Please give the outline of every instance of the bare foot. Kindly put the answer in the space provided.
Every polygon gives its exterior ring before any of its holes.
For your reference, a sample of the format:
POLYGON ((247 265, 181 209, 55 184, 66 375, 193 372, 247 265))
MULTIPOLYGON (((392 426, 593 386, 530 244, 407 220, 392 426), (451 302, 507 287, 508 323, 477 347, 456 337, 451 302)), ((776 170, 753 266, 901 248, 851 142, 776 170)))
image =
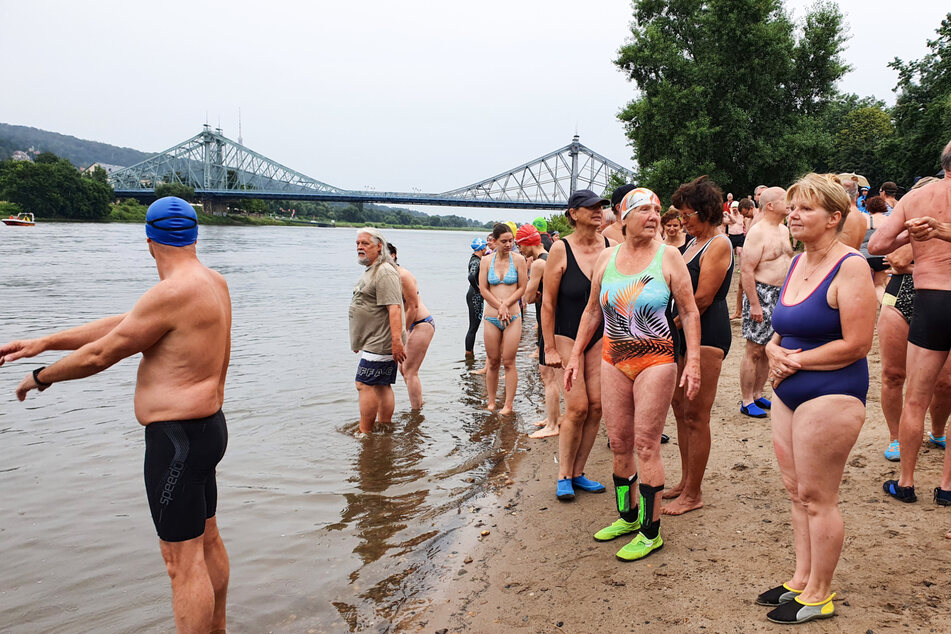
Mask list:
POLYGON ((545 427, 548 425, 548 421, 547 416, 545 419, 538 421, 532 424, 536 427, 545 427))
POLYGON ((738 320, 742 318, 742 315, 740 314, 735 314, 730 316, 730 320, 738 320))
POLYGON ((662 499, 671 499, 679 497, 682 492, 684 484, 682 482, 674 487, 669 489, 664 490, 662 494, 662 499))
POLYGON ((946 539, 951 539, 951 531, 949 531, 945 536, 946 539))
POLYGON ((508 415, 513 413, 514 409, 510 406, 505 406, 499 411, 499 415, 504 416, 508 415))
POLYGON ((537 439, 559 435, 559 427, 547 427, 547 426, 542 429, 536 431, 529 435, 529 438, 537 439))
POLYGON ((484 375, 486 372, 487 368, 483 366, 483 368, 477 370, 473 370, 472 369, 471 374, 476 375, 484 375))
POLYGON ((496 406, 495 402, 492 402, 488 403, 485 409, 490 412, 494 412, 496 408, 496 406))
POLYGON ((681 515, 690 511, 698 509, 703 507, 703 503, 702 499, 696 498, 689 498, 682 496, 660 509, 663 515, 681 515))

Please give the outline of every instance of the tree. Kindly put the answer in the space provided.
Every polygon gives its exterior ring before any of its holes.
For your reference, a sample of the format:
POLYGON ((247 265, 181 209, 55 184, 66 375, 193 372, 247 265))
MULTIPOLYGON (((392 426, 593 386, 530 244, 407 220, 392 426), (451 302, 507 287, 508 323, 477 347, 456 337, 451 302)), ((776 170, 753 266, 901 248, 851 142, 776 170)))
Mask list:
POLYGON ((705 173, 725 188, 747 193, 760 182, 786 183, 810 168, 826 134, 817 120, 835 96, 834 84, 848 69, 839 56, 845 39, 841 13, 833 3, 817 3, 802 23, 802 35, 796 40, 795 26, 784 11, 781 0, 635 0, 632 36, 614 61, 637 86, 638 95, 620 112, 638 164, 638 181, 666 198, 682 183, 705 173))
POLYGON ((154 189, 155 196, 158 198, 169 196, 174 196, 190 202, 194 199, 195 193, 194 188, 178 183, 162 183, 157 185, 154 189))
POLYGON ((95 220, 103 218, 109 214, 114 192, 110 186, 96 178, 81 177, 79 171, 68 161, 49 153, 42 153, 43 160, 33 163, 26 161, 7 161, 0 170, 0 197, 15 203, 22 209, 33 213, 39 217, 95 220))
POLYGON ((938 171, 940 153, 951 137, 951 13, 948 13, 937 30, 938 38, 928 41, 930 52, 919 60, 906 63, 897 58, 888 65, 900 74, 895 90, 898 94, 893 112, 897 134, 893 142, 888 145, 889 153, 893 161, 894 178, 909 184, 915 176, 931 175, 938 171))
POLYGON ((889 113, 883 107, 863 106, 852 110, 845 114, 835 138, 836 171, 848 171, 864 175, 874 186, 892 178, 884 169, 882 158, 884 148, 895 132, 889 113))

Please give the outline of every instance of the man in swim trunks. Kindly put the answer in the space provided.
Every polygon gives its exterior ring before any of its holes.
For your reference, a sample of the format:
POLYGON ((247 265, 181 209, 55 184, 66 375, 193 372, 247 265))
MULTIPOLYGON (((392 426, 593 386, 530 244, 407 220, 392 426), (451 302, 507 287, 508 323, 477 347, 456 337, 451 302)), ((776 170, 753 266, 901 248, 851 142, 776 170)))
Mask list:
POLYGON ((898 203, 893 212, 873 235, 868 244, 869 254, 884 255, 911 241, 915 265, 913 276, 916 290, 913 313, 908 336, 906 392, 899 425, 899 437, 901 474, 898 481, 889 480, 884 485, 887 493, 903 501, 915 501, 914 474, 923 433, 925 413, 932 399, 937 380, 951 349, 951 265, 951 242, 934 238, 938 233, 932 227, 951 222, 951 181, 946 174, 951 168, 951 141, 941 153, 941 163, 946 175, 941 181, 908 193, 898 203))
POLYGON ((356 242, 359 263, 367 267, 354 289, 349 311, 350 348, 361 355, 355 379, 359 399, 360 419, 358 434, 372 433, 375 422, 390 422, 394 408, 394 398, 392 387, 396 380, 397 366, 406 360, 402 288, 399 273, 394 266, 384 237, 377 228, 365 227, 358 231, 356 242))
POLYGON ((764 348, 773 335, 771 316, 778 300, 781 287, 789 268, 792 254, 788 230, 784 223, 787 213, 784 188, 772 187, 762 191, 760 200, 762 219, 748 231, 744 246, 744 254, 741 264, 741 284, 744 290, 742 332, 746 342, 745 354, 740 366, 740 379, 742 400, 740 410, 742 414, 757 418, 764 418, 772 403, 761 395, 768 376, 769 364, 764 348))
POLYGON ((617 243, 624 241, 621 228, 623 224, 620 208, 623 200, 627 193, 636 188, 634 184, 626 184, 615 189, 611 196, 611 207, 614 217, 614 222, 601 232, 602 236, 617 243))
POLYGON ((13 341, 0 347, 0 364, 51 350, 75 351, 53 364, 32 370, 15 389, 20 402, 33 390, 45 391, 54 383, 91 376, 134 354, 141 353, 134 399, 135 416, 145 428, 145 480, 151 511, 171 584, 176 626, 180 632, 224 632, 226 627, 226 599, 230 564, 216 524, 217 491, 214 470, 227 445, 227 427, 221 410, 230 355, 231 305, 227 283, 221 275, 205 267, 196 257, 197 216, 187 201, 167 196, 149 206, 146 228, 149 251, 155 260, 160 282, 145 293, 130 311, 36 339, 13 341))

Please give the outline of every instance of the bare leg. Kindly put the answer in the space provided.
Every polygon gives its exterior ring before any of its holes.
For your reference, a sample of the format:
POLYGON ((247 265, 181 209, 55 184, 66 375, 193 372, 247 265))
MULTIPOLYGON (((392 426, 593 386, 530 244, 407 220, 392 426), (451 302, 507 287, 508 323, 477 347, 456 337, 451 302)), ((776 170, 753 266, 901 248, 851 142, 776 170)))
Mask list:
POLYGON ((230 566, 227 553, 219 532, 215 516, 206 520, 203 542, 204 558, 214 593, 214 611, 211 628, 211 632, 226 630, 226 610, 227 594, 230 572, 230 566))
POLYGON ((355 382, 358 393, 360 416, 359 431, 363 433, 372 433, 373 429, 380 407, 379 396, 373 386, 367 385, 360 382, 355 382))
MULTIPOLYGON (((529 438, 541 438, 553 436, 559 434, 560 408, 560 387, 562 380, 562 370, 544 366, 539 366, 539 370, 545 389, 545 404, 547 417, 543 422, 543 428, 531 434, 529 438)), ((537 423, 536 426, 542 426, 537 423)))
POLYGON ((765 347, 746 339, 745 344, 744 356, 741 361, 740 372, 741 398, 744 406, 753 403, 754 399, 762 395, 763 382, 758 382, 761 366, 766 357, 765 352, 765 347))
POLYGON ((838 507, 838 491, 847 458, 858 436, 865 419, 865 406, 855 398, 842 395, 830 395, 815 398, 799 406, 793 414, 792 439, 800 502, 806 515, 810 539, 811 568, 808 582, 800 597, 803 602, 821 602, 830 595, 832 580, 841 552, 844 535, 843 523, 838 507))
POLYGON ((939 438, 945 435, 949 416, 951 416, 951 356, 950 354, 941 371, 935 387, 934 395, 929 409, 931 417, 931 421, 932 435, 939 438))
POLYGON ((898 486, 906 487, 914 485, 914 473, 923 433, 925 413, 931 402, 937 378, 948 356, 948 352, 929 350, 909 343, 907 356, 908 382, 899 428, 900 460, 901 473, 898 486))
POLYGON ((160 540, 161 551, 171 583, 174 615, 178 633, 197 634, 206 634, 211 630, 215 607, 215 594, 204 557, 204 537, 200 536, 183 542, 168 542, 160 540))
POLYGON ((687 457, 686 474, 682 477, 683 489, 680 495, 663 509, 665 515, 678 515, 703 507, 701 484, 709 456, 711 440, 710 429, 710 413, 715 397, 724 354, 722 350, 707 346, 700 346, 701 372, 701 385, 697 398, 685 402, 685 422, 686 432, 689 436, 689 453, 687 457))
POLYGON ((499 370, 501 366, 502 345, 503 331, 487 321, 483 329, 485 346, 487 358, 485 370, 487 397, 487 408, 490 412, 495 410, 498 387, 499 370))
POLYGON ((881 391, 881 407, 888 427, 890 441, 898 441, 899 431, 899 423, 902 412, 903 390, 906 377, 905 369, 907 345, 908 325, 898 310, 891 306, 882 306, 877 325, 882 370, 881 391))
POLYGON ((585 370, 585 384, 588 406, 581 437, 574 463, 572 477, 579 476, 584 472, 586 463, 597 437, 602 416, 600 373, 602 358, 602 347, 599 341, 589 350, 584 354, 585 370))
POLYGON ((406 348, 406 360, 401 364, 400 369, 405 381, 412 409, 420 409, 423 404, 422 388, 418 373, 436 329, 429 322, 424 322, 417 325, 409 336, 406 348))
POLYGON ((689 435, 686 430, 685 410, 686 402, 684 391, 679 385, 679 380, 684 367, 683 359, 678 364, 678 379, 671 402, 671 406, 676 422, 678 435, 677 439, 681 465, 681 476, 678 484, 665 490, 662 495, 662 499, 672 499, 678 497, 683 490, 687 468, 689 452, 689 435))
MULTIPOLYGON (((558 479, 572 478, 574 467, 582 440, 582 433, 588 413, 588 404, 585 372, 581 371, 575 378, 571 390, 565 392, 565 413, 561 420, 559 439, 559 468, 558 479)), ((569 359, 574 340, 556 334, 556 345, 560 356, 564 359, 569 359)))
POLYGON ((795 569, 791 578, 786 582, 789 587, 799 590, 805 589, 809 579, 811 567, 811 552, 808 517, 799 495, 799 483, 796 470, 793 439, 793 412, 778 398, 773 400, 771 412, 773 445, 783 482, 791 501, 791 521, 793 532, 795 559, 795 569))
POLYGON ((521 317, 511 322, 502 334, 502 360, 505 370, 505 403, 499 415, 507 415, 512 413, 517 387, 518 375, 516 367, 516 355, 522 332, 521 317))
POLYGON ((388 385, 378 385, 372 386, 377 396, 378 405, 377 418, 377 422, 390 422, 395 408, 395 401, 392 386, 388 385))
POLYGON ((754 386, 755 388, 753 392, 754 400, 763 397, 763 389, 765 386, 768 378, 769 370, 769 361, 767 356, 765 353, 765 346, 762 347, 763 355, 757 360, 756 369, 756 380, 754 386))

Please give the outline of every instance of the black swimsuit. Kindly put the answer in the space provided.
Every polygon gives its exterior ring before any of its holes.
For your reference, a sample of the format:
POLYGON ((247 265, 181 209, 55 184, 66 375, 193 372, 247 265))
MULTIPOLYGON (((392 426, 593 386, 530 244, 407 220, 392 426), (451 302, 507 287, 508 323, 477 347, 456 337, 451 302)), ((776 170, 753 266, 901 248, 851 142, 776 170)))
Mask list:
MULTIPOLYGON (((733 251, 731 243, 731 263, 718 290, 715 295, 712 302, 700 316, 701 338, 700 345, 722 349, 725 357, 729 351, 732 339, 728 306, 726 300, 730 287, 734 266, 733 251)), ((700 260, 710 244, 722 234, 717 234, 706 243, 687 263, 694 293, 698 286, 701 268, 700 260)), ((686 354, 686 340, 680 329, 681 354, 686 354)), ((693 239, 688 245, 694 243, 697 239, 693 239)))
MULTIPOLYGON (((574 256, 568 241, 563 241, 566 250, 567 264, 559 286, 555 313, 554 334, 576 339, 581 317, 588 302, 591 289, 591 281, 581 270, 574 256)), ((603 335, 603 322, 602 322, 586 347, 585 353, 600 341, 603 335)), ((610 246, 608 239, 604 238, 605 248, 610 246)))

